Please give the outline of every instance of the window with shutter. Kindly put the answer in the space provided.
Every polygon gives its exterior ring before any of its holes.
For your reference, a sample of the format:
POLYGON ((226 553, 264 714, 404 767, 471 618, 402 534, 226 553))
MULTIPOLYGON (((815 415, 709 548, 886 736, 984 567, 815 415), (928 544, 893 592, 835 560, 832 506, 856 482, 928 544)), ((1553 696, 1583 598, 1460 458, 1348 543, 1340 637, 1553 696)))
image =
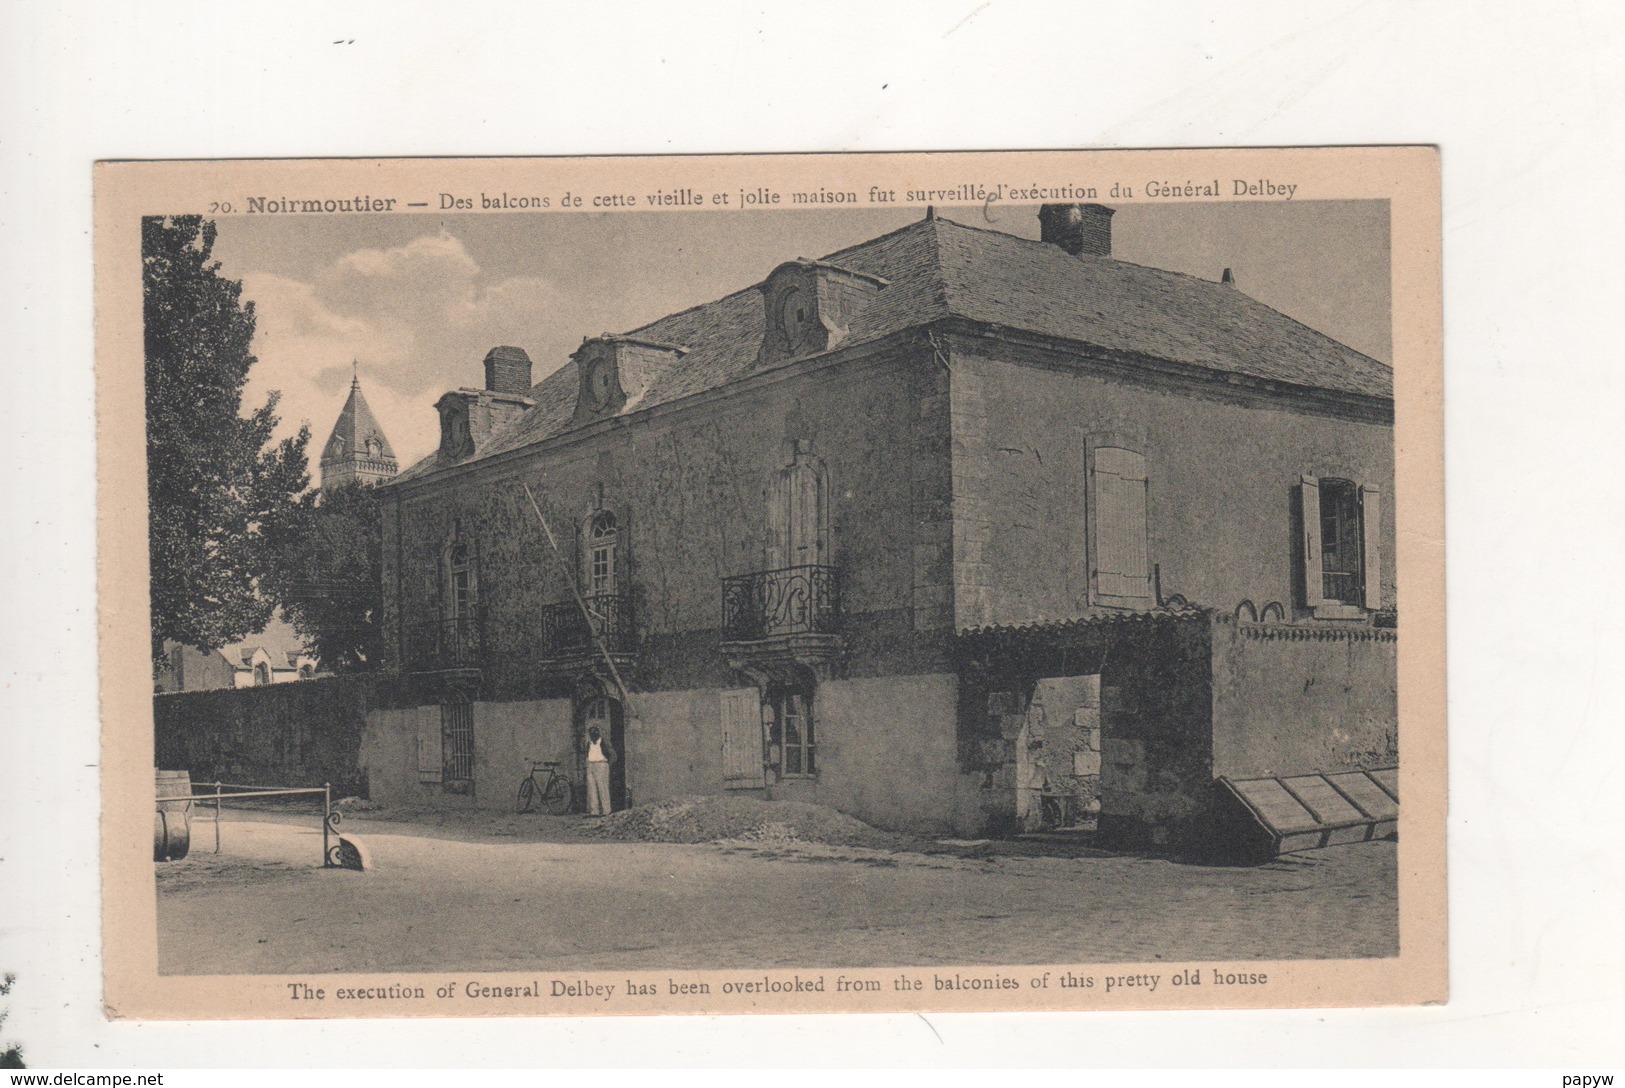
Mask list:
POLYGON ((763 722, 768 734, 769 758, 781 777, 812 777, 816 775, 815 748, 815 724, 813 712, 813 693, 811 687, 793 686, 776 686, 769 690, 767 701, 762 706, 763 722))
POLYGON ((722 752, 725 784, 727 788, 760 788, 765 785, 760 704, 760 696, 755 688, 722 691, 721 696, 722 752))
POLYGON ((1299 480, 1302 588, 1303 605, 1319 618, 1354 619, 1380 608, 1380 490, 1372 485, 1359 485, 1347 478, 1304 476, 1299 480))
POLYGON ((442 729, 441 710, 440 706, 426 706, 417 708, 418 781, 425 783, 438 783, 442 781, 443 764, 442 729))
POLYGON ((798 448, 790 464, 775 473, 770 485, 767 565, 770 570, 828 563, 829 518, 826 474, 821 460, 806 450, 798 448))
POLYGON ((1148 482, 1144 455, 1132 450, 1104 445, 1095 448, 1093 460, 1093 510, 1094 580, 1097 595, 1104 604, 1146 603, 1151 597, 1147 510, 1148 482))

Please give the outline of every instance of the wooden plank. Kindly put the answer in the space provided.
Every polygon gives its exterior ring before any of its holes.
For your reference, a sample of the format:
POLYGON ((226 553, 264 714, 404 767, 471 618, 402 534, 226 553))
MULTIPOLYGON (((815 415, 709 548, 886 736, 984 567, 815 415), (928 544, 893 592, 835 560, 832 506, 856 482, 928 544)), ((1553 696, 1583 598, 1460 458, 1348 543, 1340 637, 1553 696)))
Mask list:
POLYGON ((1275 779, 1259 779, 1230 783, 1231 788, 1249 804, 1263 821, 1268 829, 1279 836, 1295 832, 1318 830, 1321 824, 1317 817, 1275 779))
POLYGON ((1398 813, 1398 805, 1392 796, 1362 770, 1326 776, 1328 781, 1370 818, 1375 820, 1394 819, 1398 813))

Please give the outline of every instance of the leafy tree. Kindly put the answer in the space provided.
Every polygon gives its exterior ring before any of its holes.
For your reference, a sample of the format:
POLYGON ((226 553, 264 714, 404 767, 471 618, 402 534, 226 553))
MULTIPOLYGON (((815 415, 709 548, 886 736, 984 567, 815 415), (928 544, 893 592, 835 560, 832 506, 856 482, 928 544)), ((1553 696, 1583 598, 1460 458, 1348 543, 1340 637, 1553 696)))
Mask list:
POLYGON ((259 586, 267 561, 263 526, 287 514, 308 484, 306 453, 308 429, 272 445, 278 395, 273 391, 265 404, 243 415, 243 389, 255 358, 249 350, 255 329, 254 303, 241 299, 241 283, 223 278, 212 255, 216 225, 197 216, 143 218, 142 239, 153 661, 158 666, 166 638, 209 651, 263 629, 275 605, 259 586))
POLYGON ((267 539, 275 559, 264 584, 282 603, 283 614, 320 658, 324 668, 339 672, 371 670, 379 667, 382 638, 381 508, 373 488, 354 480, 334 488, 307 494, 287 516, 268 524, 267 539))
MULTIPOLYGON (((0 1045, 0 1069, 16 1069, 25 1068, 21 1045, 14 1043, 0 1045)), ((0 997, 9 996, 15 981, 15 975, 8 972, 0 980, 0 997)), ((5 1020, 9 1018, 9 1009, 0 1008, 0 1025, 4 1024, 5 1020)))

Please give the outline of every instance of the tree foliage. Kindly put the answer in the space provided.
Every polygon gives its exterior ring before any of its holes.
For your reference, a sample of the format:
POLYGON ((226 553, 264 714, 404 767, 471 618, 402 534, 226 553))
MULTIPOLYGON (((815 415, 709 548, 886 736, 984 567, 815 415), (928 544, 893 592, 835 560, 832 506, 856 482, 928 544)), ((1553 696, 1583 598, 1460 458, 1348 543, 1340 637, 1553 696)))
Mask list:
POLYGON ((373 488, 356 481, 304 496, 287 518, 278 519, 267 527, 267 539, 274 558, 265 586, 282 604, 283 614, 322 661, 323 668, 338 672, 370 670, 379 667, 382 641, 381 509, 373 488))
POLYGON ((142 221, 143 285, 153 660, 158 664, 166 638, 209 651, 263 629, 275 605, 260 585, 268 560, 264 526, 288 516, 308 483, 306 456, 308 428, 275 444, 277 394, 273 392, 265 404, 243 415, 243 392, 254 357, 250 350, 255 328, 254 304, 241 298, 241 283, 222 277, 212 255, 216 226, 198 216, 148 217, 142 221))

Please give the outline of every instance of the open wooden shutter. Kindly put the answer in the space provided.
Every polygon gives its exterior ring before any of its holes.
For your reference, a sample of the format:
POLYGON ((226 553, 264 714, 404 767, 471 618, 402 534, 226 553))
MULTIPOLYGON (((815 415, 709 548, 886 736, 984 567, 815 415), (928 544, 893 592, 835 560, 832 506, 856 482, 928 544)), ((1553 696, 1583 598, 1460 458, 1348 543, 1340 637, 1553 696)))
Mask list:
POLYGON ((1324 584, 1321 548, 1321 522, 1319 480, 1315 477, 1306 475, 1301 477, 1300 488, 1302 519, 1302 562, 1303 574, 1302 589, 1305 607, 1314 608, 1324 605, 1324 584))
POLYGON ((1097 592, 1103 597, 1144 599, 1150 596, 1150 577, 1147 542, 1147 477, 1144 455, 1117 447, 1101 446, 1096 449, 1094 462, 1096 577, 1097 592))
POLYGON ((1381 607, 1381 501, 1379 488, 1367 485, 1361 487, 1361 532, 1363 552, 1363 604, 1366 609, 1375 611, 1381 607))
POLYGON ((725 785, 729 788, 762 788, 765 784, 763 761, 760 697, 755 688, 722 691, 721 696, 722 751, 725 785))
POLYGON ((444 761, 443 748, 441 707, 437 705, 416 707, 418 777, 421 783, 440 783, 442 779, 444 761))

